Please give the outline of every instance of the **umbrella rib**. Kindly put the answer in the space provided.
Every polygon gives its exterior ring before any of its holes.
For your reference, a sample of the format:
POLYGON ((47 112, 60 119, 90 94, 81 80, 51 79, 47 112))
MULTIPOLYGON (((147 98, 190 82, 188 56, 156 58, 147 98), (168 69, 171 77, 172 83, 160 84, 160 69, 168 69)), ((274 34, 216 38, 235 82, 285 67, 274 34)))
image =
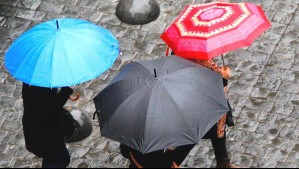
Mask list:
MULTIPOLYGON (((30 51, 27 55, 25 59, 24 59, 22 64, 20 65, 18 71, 14 74, 17 75, 20 70, 20 68, 26 63, 24 61, 29 57, 31 56, 29 54, 36 48, 34 48, 31 50, 30 51)), ((46 45, 43 47, 43 52, 46 47, 49 41, 53 39, 54 38, 49 38, 46 42, 42 43, 46 45)), ((31 79, 29 83, 31 83, 28 85, 31 85, 32 79, 35 73, 34 74, 35 70, 35 69, 37 65, 37 64, 34 66, 34 68, 32 74, 31 79)), ((39 57, 36 63, 37 63, 38 63, 41 58, 41 56, 39 56, 39 57)))
MULTIPOLYGON (((70 64, 69 59, 67 58, 69 58, 68 54, 66 50, 64 41, 61 41, 64 47, 64 49, 65 55, 67 59, 66 58, 67 62, 68 67, 67 65, 66 68, 70 68, 71 67, 70 64)), ((71 73, 72 79, 74 79, 74 74, 72 69, 69 69, 71 73)), ((63 34, 61 34, 61 38, 64 38, 63 34)))
MULTIPOLYGON (((110 117, 110 119, 114 119, 112 118, 118 114, 118 113, 115 112, 120 112, 119 111, 123 104, 125 104, 129 99, 130 97, 131 99, 132 95, 141 90, 145 87, 147 86, 142 86, 138 89, 134 91, 136 92, 133 92, 121 102, 115 111, 114 111, 115 113, 110 117)), ((142 144, 140 148, 141 149, 143 150, 144 136, 142 137, 142 141, 141 145, 142 144)), ((146 124, 147 116, 145 116, 144 123, 145 124, 146 124)), ((143 133, 145 133, 146 129, 144 126, 143 133)), ((147 108, 149 103, 150 102, 147 102, 147 108)))
MULTIPOLYGON (((50 81, 50 85, 52 88, 53 84, 53 76, 52 78, 53 74, 53 66, 54 68, 53 64, 54 66, 54 60, 53 62, 54 58, 53 55, 55 48, 55 44, 52 50, 52 54, 51 57, 52 55, 52 60, 51 65, 52 63, 51 68, 51 72, 50 70, 51 74, 50 81)), ((56 42, 56 39, 55 40, 56 42)))
MULTIPOLYGON (((195 66, 190 67, 192 66, 189 67, 177 70, 174 71, 164 75, 169 75, 180 72, 180 71, 184 71, 190 69, 194 69, 194 68, 198 69, 200 66, 200 68, 204 68, 205 70, 212 71, 213 73, 213 71, 207 68, 200 65, 193 65, 195 66)), ((215 71, 214 73, 216 73, 215 71)))
POLYGON ((184 117, 181 115, 183 114, 181 110, 177 105, 175 101, 171 95, 169 93, 167 89, 164 85, 165 84, 161 83, 163 88, 167 91, 168 92, 166 92, 171 99, 171 100, 176 106, 176 107, 181 113, 178 114, 182 117, 182 120, 183 118, 185 125, 186 123, 186 127, 187 125, 192 132, 192 127, 191 129, 188 123, 184 117))
MULTIPOLYGON (((84 62, 88 69, 88 77, 92 77, 93 79, 98 77, 99 75, 100 74, 104 72, 101 71, 97 71, 97 73, 96 73, 92 70, 90 68, 87 63, 86 59, 84 57, 80 57, 80 59, 84 62)), ((87 30, 91 32, 94 32, 96 34, 101 35, 101 38, 98 38, 102 40, 101 43, 106 44, 108 44, 109 40, 108 42, 106 38, 104 38, 106 37, 100 34, 98 34, 98 31, 94 30, 93 30, 90 27, 90 26, 83 29, 82 28, 79 30, 87 30), (106 41, 103 41, 104 40, 106 41)), ((104 62, 100 64, 102 64, 106 65, 101 67, 106 67, 106 66, 108 67, 107 70, 113 66, 113 63, 110 67, 109 65, 111 64, 106 61, 108 60, 104 60, 104 62)), ((70 41, 74 47, 77 46, 73 43, 77 41, 79 42, 83 42, 81 41, 83 40, 77 37, 72 37, 78 39, 75 41, 70 41)), ((65 32, 68 33, 71 35, 71 33, 69 32, 65 32)), ((99 28, 97 27, 96 27, 97 29, 99 28)), ((92 25, 95 26, 97 25, 92 25)), ((81 80, 76 80, 79 81, 81 80)), ((94 38, 93 36, 92 38, 94 38)), ((84 56, 83 54, 82 56, 84 56)))
MULTIPOLYGON (((218 100, 214 98, 216 97, 212 97, 205 92, 201 92, 205 95, 207 95, 205 96, 213 99, 211 100, 218 100)), ((210 91, 208 90, 210 89, 205 86, 201 85, 200 87, 205 89, 201 91, 210 91)), ((177 72, 182 70, 193 69, 194 69, 194 67, 191 67, 183 69, 176 71, 177 72)), ((210 72, 212 73, 219 74, 217 73, 206 68, 204 68, 208 71, 212 71, 210 72)), ((224 92, 222 89, 221 92, 224 92)), ((174 73, 173 71, 172 73, 174 73)), ((168 78, 167 80, 169 80, 168 78)), ((222 84, 222 81, 221 82, 222 84)))
MULTIPOLYGON (((132 93, 130 94, 124 99, 123 100, 118 106, 116 110, 113 112, 118 112, 120 108, 124 103, 125 101, 129 99, 132 95, 145 87, 145 85, 142 86, 140 86, 137 90, 136 88, 134 92, 130 92, 132 93)), ((112 115, 111 117, 113 117, 112 115)))
MULTIPOLYGON (((140 77, 136 78, 137 77, 134 77, 130 79, 122 79, 114 82, 115 79, 113 79, 113 80, 106 88, 115 83, 128 80, 135 80, 146 79, 143 74, 141 77, 141 74, 143 73, 138 72, 140 73, 140 77)), ((134 64, 139 67, 142 68, 138 71, 143 71, 145 73, 150 76, 150 72, 146 69, 145 70, 144 66, 141 66, 143 65, 137 62, 134 62, 129 64, 134 64)), ((116 78, 117 80, 117 77, 116 78)))
MULTIPOLYGON (((91 75, 94 74, 91 72, 93 72, 89 67, 85 59, 81 57, 80 56, 80 60, 83 60, 83 63, 82 64, 86 65, 87 69, 88 67, 89 73, 87 74, 91 75)), ((69 41, 69 43, 73 45, 75 48, 76 46, 76 44, 75 46, 73 42, 75 41, 69 41)), ((79 52, 79 50, 76 51, 79 52)), ((84 56, 83 54, 82 56, 84 56)), ((78 81, 79 81, 79 80, 78 79, 78 81)), ((75 83, 76 83, 76 82, 75 81, 75 83)))
POLYGON ((153 70, 149 71, 151 70, 149 70, 139 62, 134 62, 136 63, 142 67, 148 74, 148 75, 153 77, 154 79, 155 77, 155 73, 154 75, 155 70, 158 70, 162 68, 163 66, 164 68, 165 63, 166 65, 166 60, 164 60, 164 62, 161 66, 160 64, 161 67, 160 68, 158 67, 154 67, 153 70))
MULTIPOLYGON (((143 138, 142 136, 143 140, 142 143, 146 142, 145 141, 146 131, 146 125, 147 127, 146 122, 148 118, 149 104, 151 99, 153 95, 153 91, 156 86, 156 84, 153 86, 152 87, 151 92, 149 93, 151 93, 149 97, 149 99, 147 103, 147 108, 146 113, 147 111, 144 121, 145 125, 143 133, 144 133, 143 138)), ((142 149, 142 153, 143 152, 146 150, 142 149)))
POLYGON ((140 63, 138 62, 134 62, 138 65, 140 65, 141 69, 142 67, 144 71, 145 69, 145 74, 146 72, 149 76, 153 74, 140 63))

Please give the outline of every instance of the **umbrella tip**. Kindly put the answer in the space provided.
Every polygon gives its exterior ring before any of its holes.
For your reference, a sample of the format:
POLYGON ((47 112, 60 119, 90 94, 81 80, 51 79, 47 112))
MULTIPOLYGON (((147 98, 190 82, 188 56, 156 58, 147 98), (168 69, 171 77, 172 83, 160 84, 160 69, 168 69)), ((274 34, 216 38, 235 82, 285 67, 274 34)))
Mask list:
POLYGON ((154 70, 155 80, 157 80, 157 73, 155 68, 154 70))
POLYGON ((59 24, 57 19, 56 22, 57 29, 59 32, 60 29, 59 24))

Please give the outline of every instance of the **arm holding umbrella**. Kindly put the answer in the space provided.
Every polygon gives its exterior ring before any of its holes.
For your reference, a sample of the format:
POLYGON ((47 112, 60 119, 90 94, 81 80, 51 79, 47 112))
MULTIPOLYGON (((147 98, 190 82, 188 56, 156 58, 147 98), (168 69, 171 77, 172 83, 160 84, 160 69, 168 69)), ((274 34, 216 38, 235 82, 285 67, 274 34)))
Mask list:
POLYGON ((76 96, 71 96, 68 98, 72 101, 76 101, 79 100, 80 96, 80 94, 76 94, 76 96))
POLYGON ((60 92, 56 95, 54 95, 50 98, 49 99, 46 107, 43 107, 49 110, 47 111, 45 111, 44 116, 45 121, 49 123, 49 126, 52 126, 52 129, 58 132, 62 132, 61 120, 61 116, 57 114, 61 114, 61 110, 66 103, 73 91, 74 90, 68 87, 63 87, 60 92))
POLYGON ((228 91, 228 89, 227 84, 228 86, 228 81, 231 77, 231 71, 230 67, 223 66, 220 71, 221 74, 223 78, 223 81, 225 93, 229 92, 228 91))
POLYGON ((67 100, 71 98, 71 96, 73 93, 73 89, 69 87, 62 87, 61 90, 58 95, 56 100, 54 104, 58 107, 62 107, 66 104, 67 100))

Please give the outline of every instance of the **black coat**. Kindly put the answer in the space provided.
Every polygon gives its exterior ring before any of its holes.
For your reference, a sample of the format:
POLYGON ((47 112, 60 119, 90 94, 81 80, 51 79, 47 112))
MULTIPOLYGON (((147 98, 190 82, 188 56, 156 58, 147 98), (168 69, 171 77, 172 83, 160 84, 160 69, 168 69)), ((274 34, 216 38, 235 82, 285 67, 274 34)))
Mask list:
POLYGON ((140 165, 144 168, 170 168, 173 166, 173 162, 174 162, 178 165, 179 165, 183 162, 195 145, 189 145, 177 147, 175 150, 171 150, 164 152, 163 150, 154 152, 148 154, 144 154, 144 155, 137 151, 133 149, 122 144, 120 147, 122 156, 130 160, 131 163, 130 168, 139 168, 134 163, 130 155, 131 152, 135 159, 138 163, 140 165))
POLYGON ((57 152, 65 149, 65 145, 64 138, 62 130, 62 115, 61 111, 64 105, 67 101, 69 97, 72 93, 72 89, 68 88, 63 88, 59 94, 56 89, 51 89, 32 86, 26 85, 28 84, 23 84, 22 94, 23 98, 24 108, 24 113, 22 121, 25 139, 26 147, 32 153, 41 158, 50 157, 57 152))

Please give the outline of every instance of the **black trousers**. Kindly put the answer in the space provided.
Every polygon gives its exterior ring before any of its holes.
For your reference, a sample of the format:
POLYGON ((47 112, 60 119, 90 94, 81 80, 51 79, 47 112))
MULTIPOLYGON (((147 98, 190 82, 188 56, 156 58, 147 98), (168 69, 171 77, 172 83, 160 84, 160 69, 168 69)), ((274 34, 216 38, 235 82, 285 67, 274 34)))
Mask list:
POLYGON ((65 148, 57 152, 50 157, 44 158, 43 157, 42 168, 67 168, 70 163, 70 155, 68 150, 65 146, 65 148))
POLYGON ((226 133, 225 133, 223 138, 218 138, 217 133, 217 124, 215 124, 210 130, 203 138, 204 139, 211 139, 212 144, 214 151, 215 156, 217 161, 219 160, 228 159, 228 154, 226 146, 226 133))

